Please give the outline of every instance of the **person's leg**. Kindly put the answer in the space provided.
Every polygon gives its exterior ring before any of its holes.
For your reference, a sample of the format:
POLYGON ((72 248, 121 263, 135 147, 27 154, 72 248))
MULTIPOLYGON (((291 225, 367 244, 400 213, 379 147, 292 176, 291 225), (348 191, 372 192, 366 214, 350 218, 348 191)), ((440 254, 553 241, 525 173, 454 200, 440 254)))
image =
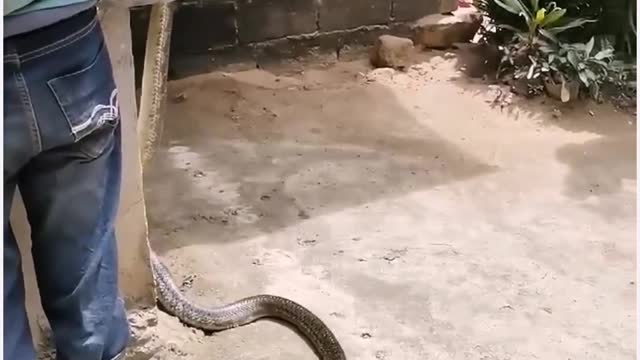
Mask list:
POLYGON ((5 183, 4 190, 5 215, 4 226, 3 269, 4 273, 3 278, 4 293, 3 302, 4 306, 3 319, 4 342, 3 351, 3 359, 29 360, 35 360, 35 354, 25 306, 25 293, 20 254, 13 232, 8 222, 8 210, 11 206, 11 199, 15 188, 15 184, 9 184, 5 183))
POLYGON ((119 198, 121 169, 120 131, 116 89, 109 57, 100 27, 96 22, 95 10, 21 37, 17 44, 21 67, 32 101, 41 141, 41 152, 33 157, 19 172, 18 185, 24 201, 32 231, 32 252, 43 308, 52 327, 58 360, 110 360, 123 351, 129 339, 129 330, 123 302, 118 293, 118 268, 114 226, 119 198))
POLYGON ((38 149, 37 137, 34 131, 35 127, 35 120, 30 102, 19 66, 18 58, 12 44, 5 42, 4 66, 4 81, 3 85, 4 95, 3 121, 4 161, 4 215, 3 224, 4 228, 3 249, 3 342, 3 359, 35 360, 35 353, 25 307, 25 293, 21 262, 21 256, 9 220, 12 201, 16 187, 16 177, 20 169, 38 149))
MULTIPOLYGON (((95 137, 111 137, 112 141, 99 157, 86 161, 83 153, 74 146, 38 155, 23 172, 20 187, 33 231, 32 235, 33 243, 32 251, 43 308, 52 327, 56 346, 58 360, 109 360, 124 350, 128 341, 129 331, 123 301, 118 295, 118 275, 116 243, 114 233, 114 223, 119 194, 120 168, 119 129, 108 131, 96 133, 95 137)), ((86 137, 77 144, 88 144, 86 137)))

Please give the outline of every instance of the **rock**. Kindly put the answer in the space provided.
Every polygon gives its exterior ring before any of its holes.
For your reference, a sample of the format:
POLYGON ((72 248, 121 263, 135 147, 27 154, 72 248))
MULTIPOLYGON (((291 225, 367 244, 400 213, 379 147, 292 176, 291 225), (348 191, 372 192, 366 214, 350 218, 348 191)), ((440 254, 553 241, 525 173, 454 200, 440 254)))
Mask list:
POLYGON ((398 69, 403 69, 409 66, 412 51, 414 47, 413 41, 411 39, 387 35, 382 35, 377 40, 371 51, 370 56, 371 64, 376 67, 388 67, 398 69))
POLYGON ((176 103, 181 103, 185 101, 186 101, 187 97, 185 93, 180 93, 173 97, 173 102, 176 103))
POLYGON ((483 19, 481 13, 473 8, 460 8, 450 15, 438 14, 429 15, 417 21, 412 27, 415 43, 428 48, 445 49, 450 47, 457 42, 463 43, 471 41, 480 27, 483 19))
POLYGON ((126 352, 126 359, 131 360, 148 360, 154 358, 163 348, 163 342, 157 334, 158 328, 158 316, 157 312, 154 308, 149 310, 133 310, 128 314, 128 318, 132 333, 130 342, 126 352))
POLYGON ((383 81, 393 79, 393 78, 395 74, 395 70, 391 68, 381 68, 373 70, 366 75, 366 81, 369 82, 374 82, 382 80, 383 81))

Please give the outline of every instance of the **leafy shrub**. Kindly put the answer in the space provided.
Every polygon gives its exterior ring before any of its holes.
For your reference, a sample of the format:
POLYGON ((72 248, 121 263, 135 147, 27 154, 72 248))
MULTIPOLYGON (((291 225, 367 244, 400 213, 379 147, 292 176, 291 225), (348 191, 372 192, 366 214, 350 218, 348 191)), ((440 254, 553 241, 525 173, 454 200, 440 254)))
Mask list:
MULTIPOLYGON (((559 0, 555 1, 547 0, 538 0, 534 6, 533 1, 525 0, 521 1, 517 0, 515 2, 528 9, 539 8, 547 9, 552 7, 562 9, 564 8, 563 21, 569 22, 573 19, 598 19, 602 14, 602 4, 605 0, 559 0)), ((526 25, 522 23, 522 19, 517 15, 507 9, 498 2, 491 0, 474 0, 474 5, 489 18, 493 25, 504 25, 519 29, 521 31, 527 30, 526 25)), ((591 23, 584 23, 580 29, 565 32, 566 38, 576 41, 585 41, 594 35, 596 27, 595 21, 591 23)), ((499 43, 503 43, 509 40, 513 32, 507 28, 497 29, 495 40, 499 43)), ((509 1, 505 1, 511 8, 519 5, 509 1)))
MULTIPOLYGON (((551 2, 546 7, 539 7, 539 0, 531 0, 529 7, 519 0, 492 0, 497 4, 504 9, 509 12, 523 18, 526 27, 526 31, 528 45, 532 45, 537 36, 541 35, 553 40, 558 35, 568 30, 582 26, 587 23, 596 21, 579 18, 571 20, 565 19, 566 9, 557 7, 555 3, 551 2)), ((510 30, 520 37, 523 33, 520 28, 504 24, 497 24, 497 27, 510 30)))
MULTIPOLYGON (((569 42, 581 42, 586 43, 591 37, 610 36, 618 50, 627 52, 630 56, 635 58, 636 50, 635 46, 636 40, 635 21, 636 7, 636 0, 539 0, 539 7, 544 8, 555 5, 555 6, 566 10, 565 19, 568 21, 579 18, 586 19, 594 19, 598 21, 591 23, 585 23, 582 27, 569 30, 563 33, 562 40, 569 42)), ((520 20, 493 0, 474 0, 474 5, 480 10, 495 24, 501 24, 516 27, 522 31, 526 30, 520 20)), ((503 44, 509 41, 513 31, 505 29, 500 29, 487 35, 489 41, 499 44, 503 44)), ((523 4, 529 0, 522 0, 523 4)))
MULTIPOLYGON (((549 75, 549 79, 555 83, 561 83, 563 92, 566 91, 567 81, 579 81, 582 87, 588 90, 592 98, 600 100, 600 89, 603 84, 617 78, 617 71, 614 58, 614 49, 607 41, 602 41, 599 47, 596 48, 595 38, 591 38, 586 44, 582 43, 570 43, 572 44, 559 43, 550 46, 546 45, 541 46, 540 50, 542 54, 542 64, 547 70, 549 75)), ((568 100, 563 93, 563 101, 568 100)))
MULTIPOLYGON (((563 101, 569 101, 570 93, 583 90, 596 100, 600 100, 602 86, 609 83, 621 85, 629 71, 620 65, 621 62, 616 60, 615 51, 610 36, 592 36, 586 41, 569 41, 574 31, 580 32, 598 22, 593 19, 569 16, 569 10, 558 6, 556 2, 540 0, 476 0, 476 4, 483 11, 499 14, 500 19, 491 19, 493 29, 484 33, 485 40, 498 45, 503 54, 498 73, 502 77, 510 77, 526 85, 528 93, 538 93, 551 84, 555 89, 560 84, 560 96, 563 101)), ((567 0, 575 11, 589 6, 589 0, 567 0)))

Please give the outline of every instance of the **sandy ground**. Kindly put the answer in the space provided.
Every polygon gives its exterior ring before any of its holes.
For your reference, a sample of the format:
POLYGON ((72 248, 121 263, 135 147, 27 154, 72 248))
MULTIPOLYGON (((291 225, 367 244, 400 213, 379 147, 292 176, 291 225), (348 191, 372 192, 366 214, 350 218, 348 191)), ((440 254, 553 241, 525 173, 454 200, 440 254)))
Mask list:
MULTIPOLYGON (((499 96, 499 87, 469 80, 457 72, 455 56, 436 53, 404 73, 386 69, 371 71, 365 60, 313 65, 287 64, 263 70, 209 74, 172 83, 163 143, 146 175, 147 205, 152 246, 164 258, 189 297, 202 304, 220 304, 259 292, 286 296, 310 308, 328 323, 342 342, 349 359, 563 359, 633 359, 635 354, 636 132, 634 119, 606 105, 581 103, 565 106, 546 99, 527 101, 499 96)), ((315 359, 315 355, 294 331, 277 323, 264 321, 209 336, 185 327, 167 315, 160 316, 160 336, 168 345, 156 359, 315 359)))

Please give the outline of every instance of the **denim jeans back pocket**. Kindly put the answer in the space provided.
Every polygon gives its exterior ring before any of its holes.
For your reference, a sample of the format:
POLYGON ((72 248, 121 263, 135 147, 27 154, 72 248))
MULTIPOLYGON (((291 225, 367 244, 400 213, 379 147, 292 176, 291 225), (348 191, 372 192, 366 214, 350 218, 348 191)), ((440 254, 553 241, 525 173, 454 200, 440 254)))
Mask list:
POLYGON ((81 70, 49 80, 48 85, 55 96, 68 123, 74 142, 81 143, 80 149, 87 155, 94 158, 99 156, 110 143, 113 137, 113 130, 119 122, 118 92, 113 77, 111 64, 108 51, 105 44, 103 44, 91 64, 81 70))

